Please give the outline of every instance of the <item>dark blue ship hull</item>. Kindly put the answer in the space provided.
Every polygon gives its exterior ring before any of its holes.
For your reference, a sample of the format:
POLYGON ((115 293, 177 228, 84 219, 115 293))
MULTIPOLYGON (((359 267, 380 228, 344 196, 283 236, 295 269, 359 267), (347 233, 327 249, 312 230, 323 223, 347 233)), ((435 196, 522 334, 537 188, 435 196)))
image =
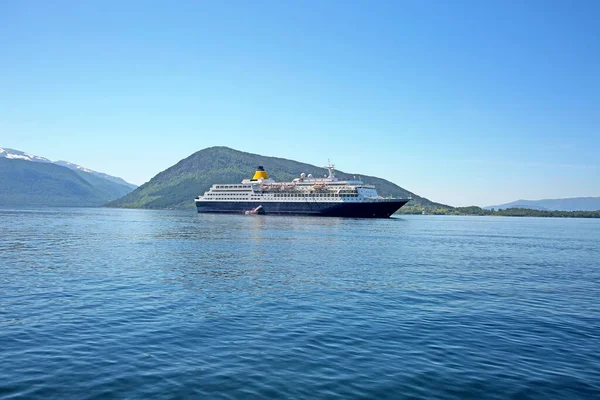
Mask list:
POLYGON ((197 209, 199 213, 231 213, 242 214, 246 211, 250 211, 262 205, 261 214, 290 215, 303 215, 366 218, 388 218, 410 200, 404 199, 387 199, 374 202, 347 202, 343 203, 337 202, 238 202, 212 201, 196 201, 197 209))

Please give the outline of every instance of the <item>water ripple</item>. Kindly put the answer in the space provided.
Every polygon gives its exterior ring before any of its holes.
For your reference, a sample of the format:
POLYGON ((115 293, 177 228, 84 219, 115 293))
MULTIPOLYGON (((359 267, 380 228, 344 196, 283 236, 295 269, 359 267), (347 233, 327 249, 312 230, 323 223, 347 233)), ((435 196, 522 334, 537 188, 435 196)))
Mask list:
POLYGON ((197 215, 191 212, 90 209, 0 210, 0 398, 172 398, 191 397, 244 398, 568 398, 598 398, 600 394, 600 308, 600 221, 485 217, 408 217, 376 221, 326 218, 253 217, 197 215))

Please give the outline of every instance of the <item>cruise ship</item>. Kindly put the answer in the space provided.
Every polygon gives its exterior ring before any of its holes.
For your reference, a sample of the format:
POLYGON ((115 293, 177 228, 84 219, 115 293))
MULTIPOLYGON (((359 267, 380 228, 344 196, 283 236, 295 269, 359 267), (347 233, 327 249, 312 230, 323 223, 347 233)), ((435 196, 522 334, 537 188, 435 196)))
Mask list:
POLYGON ((303 173, 291 182, 276 182, 270 178, 263 167, 259 166, 252 179, 245 179, 239 184, 214 184, 204 195, 196 197, 195 202, 198 213, 225 213, 326 216, 366 218, 388 218, 410 200, 410 198, 384 198, 378 195, 374 186, 365 184, 359 180, 339 180, 335 175, 334 165, 329 164, 326 168, 329 175, 321 179, 303 173))
POLYGON ((334 165, 329 164, 326 168, 329 175, 321 179, 303 173, 291 182, 276 182, 270 178, 263 167, 259 166, 252 179, 245 179, 239 184, 215 184, 203 195, 196 198, 195 203, 199 213, 229 213, 326 216, 368 218, 387 218, 408 202, 411 198, 384 198, 378 195, 374 186, 365 184, 359 180, 339 180, 335 175, 334 165))

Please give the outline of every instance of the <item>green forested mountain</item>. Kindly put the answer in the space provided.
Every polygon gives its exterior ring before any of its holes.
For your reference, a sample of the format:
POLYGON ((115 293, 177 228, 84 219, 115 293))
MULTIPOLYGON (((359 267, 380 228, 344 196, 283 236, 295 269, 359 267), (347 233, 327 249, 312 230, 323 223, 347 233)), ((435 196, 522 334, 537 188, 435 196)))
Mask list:
POLYGON ((12 159, 0 157, 0 206, 100 206, 131 191, 128 187, 114 183, 84 172, 74 170, 47 162, 35 162, 23 159, 12 159))
MULTIPOLYGON (((193 199, 208 190, 213 183, 239 183, 242 179, 251 178, 258 165, 263 165, 271 177, 277 181, 290 181, 298 176, 302 172, 316 176, 323 176, 327 171, 323 168, 304 163, 285 159, 242 152, 225 147, 212 147, 197 152, 157 175, 148 182, 123 197, 108 204, 109 207, 137 208, 190 208, 194 207, 193 199)), ((412 195, 412 203, 427 208, 447 207, 416 195, 386 180, 357 173, 345 173, 337 170, 336 175, 341 179, 350 179, 358 175, 366 183, 375 185, 380 195, 385 196, 407 197, 412 195)))

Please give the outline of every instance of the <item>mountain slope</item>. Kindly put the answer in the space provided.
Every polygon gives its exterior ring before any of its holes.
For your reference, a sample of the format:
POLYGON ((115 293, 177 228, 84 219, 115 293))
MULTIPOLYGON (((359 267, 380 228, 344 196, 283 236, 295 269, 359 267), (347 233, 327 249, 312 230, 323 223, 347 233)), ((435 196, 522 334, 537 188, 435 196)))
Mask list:
POLYGON ((500 205, 485 207, 487 209, 525 208, 539 210, 564 211, 593 211, 600 210, 600 197, 579 197, 575 198, 552 199, 534 200, 517 200, 517 201, 500 205))
POLYGON ((87 173, 92 175, 126 187, 132 190, 138 186, 127 182, 121 178, 117 177, 104 173, 92 170, 76 164, 65 161, 60 160, 53 163, 59 165, 60 165, 79 172, 87 173))
POLYGON ((133 189, 129 186, 118 184, 113 181, 105 179, 95 174, 93 174, 79 170, 73 170, 77 175, 84 179, 94 187, 104 200, 103 204, 121 197, 131 192, 133 189))
MULTIPOLYGON (((125 196, 108 204, 109 207, 137 208, 190 208, 194 207, 193 199, 208 190, 213 183, 239 183, 242 179, 251 177, 258 165, 264 165, 271 177, 277 181, 290 181, 295 178, 301 173, 311 173, 315 176, 322 176, 326 173, 325 169, 308 164, 281 158, 263 156, 239 151, 225 147, 212 147, 197 152, 157 175, 148 182, 125 196)), ((444 206, 420 197, 384 179, 358 174, 351 174, 337 171, 336 175, 341 179, 350 179, 354 176, 360 176, 365 183, 376 185, 379 194, 383 196, 393 195, 399 197, 405 197, 412 196, 415 203, 431 207, 444 206)))
POLYGON ((0 206, 99 206, 107 201, 104 195, 86 180, 72 170, 50 163, 28 161, 24 159, 18 159, 0 158, 0 206))

